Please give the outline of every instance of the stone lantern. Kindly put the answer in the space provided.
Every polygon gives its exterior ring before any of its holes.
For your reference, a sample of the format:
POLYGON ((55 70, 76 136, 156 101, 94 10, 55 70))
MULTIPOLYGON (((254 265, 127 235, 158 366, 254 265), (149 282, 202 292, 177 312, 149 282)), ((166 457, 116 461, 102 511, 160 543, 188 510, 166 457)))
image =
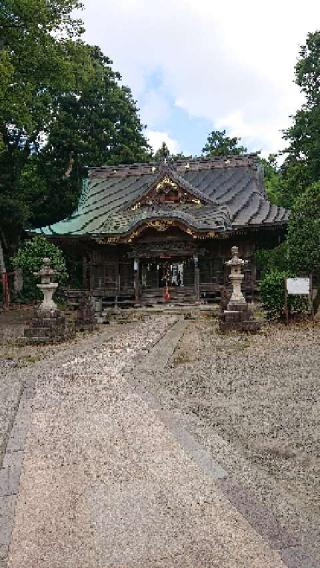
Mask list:
POLYGON ((43 260, 43 264, 39 272, 32 273, 37 277, 40 277, 41 281, 37 286, 42 292, 44 297, 42 302, 39 307, 39 310, 47 312, 50 311, 57 311, 57 306, 53 299, 53 295, 56 290, 58 286, 58 283, 51 282, 51 280, 58 272, 50 267, 50 259, 46 257, 43 260))
POLYGON ((225 264, 231 268, 230 277, 232 288, 232 294, 226 310, 225 309, 219 318, 219 327, 221 332, 232 331, 238 331, 255 332, 260 329, 260 322, 254 319, 253 315, 249 309, 248 305, 242 292, 241 287, 244 277, 242 270, 247 263, 248 262, 238 257, 238 246, 233 246, 231 250, 232 258, 225 264))
POLYGON ((58 282, 51 282, 53 278, 58 272, 50 267, 50 258, 44 258, 42 268, 37 272, 33 274, 37 277, 40 277, 41 281, 37 286, 42 292, 44 297, 42 302, 39 307, 35 312, 34 316, 30 321, 27 328, 24 331, 24 335, 28 343, 34 343, 38 344, 45 343, 52 343, 66 340, 74 336, 74 326, 67 321, 64 314, 60 312, 56 304, 53 299, 53 295, 58 286, 58 282))
POLYGON ((234 245, 231 249, 232 258, 225 264, 231 268, 230 278, 232 286, 233 291, 228 306, 233 307, 233 306, 246 305, 246 301, 241 289, 242 282, 244 278, 244 274, 242 274, 242 269, 248 262, 238 257, 238 247, 234 245))

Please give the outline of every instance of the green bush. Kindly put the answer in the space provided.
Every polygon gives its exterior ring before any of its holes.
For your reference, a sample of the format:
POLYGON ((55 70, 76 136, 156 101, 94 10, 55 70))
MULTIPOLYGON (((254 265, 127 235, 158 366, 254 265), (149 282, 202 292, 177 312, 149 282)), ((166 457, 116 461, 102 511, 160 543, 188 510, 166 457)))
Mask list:
POLYGON ((54 280, 61 284, 66 283, 68 276, 65 260, 61 249, 48 240, 43 236, 37 236, 24 242, 16 254, 12 259, 12 263, 15 269, 20 268, 23 272, 23 289, 21 295, 20 300, 24 301, 28 301, 41 298, 41 294, 36 285, 40 280, 34 276, 33 272, 38 272, 43 264, 43 257, 49 257, 51 261, 51 267, 57 271, 54 280))
POLYGON ((285 285, 284 283, 287 273, 279 270, 273 270, 270 272, 265 274, 262 279, 260 289, 261 302, 269 318, 279 318, 284 315, 285 301, 285 285))
MULTIPOLYGON (((260 287, 260 294, 262 305, 270 319, 280 319, 285 317, 285 278, 291 275, 288 272, 274 269, 264 275, 260 287)), ((288 296, 288 308, 290 313, 305 313, 308 309, 308 302, 304 297, 296 296, 288 296)))
POLYGON ((257 269, 262 276, 274 270, 285 272, 288 270, 288 255, 287 242, 283 242, 275 247, 271 249, 258 249, 256 252, 256 263, 257 269))

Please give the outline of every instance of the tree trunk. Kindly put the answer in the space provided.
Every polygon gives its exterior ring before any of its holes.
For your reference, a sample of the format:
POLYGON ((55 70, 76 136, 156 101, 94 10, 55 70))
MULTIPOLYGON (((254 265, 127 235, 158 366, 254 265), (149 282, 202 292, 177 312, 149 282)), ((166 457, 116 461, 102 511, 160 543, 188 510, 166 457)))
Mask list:
POLYGON ((0 269, 1 277, 3 273, 6 273, 6 268, 5 264, 4 255, 3 245, 1 237, 0 238, 0 269))
POLYGON ((8 307, 9 301, 9 295, 8 284, 6 268, 5 264, 4 255, 3 245, 1 237, 0 238, 0 277, 2 282, 3 294, 3 306, 5 309, 8 307))
POLYGON ((314 314, 317 314, 318 308, 319 310, 320 302, 320 286, 318 286, 317 293, 314 299, 313 300, 313 308, 314 314))

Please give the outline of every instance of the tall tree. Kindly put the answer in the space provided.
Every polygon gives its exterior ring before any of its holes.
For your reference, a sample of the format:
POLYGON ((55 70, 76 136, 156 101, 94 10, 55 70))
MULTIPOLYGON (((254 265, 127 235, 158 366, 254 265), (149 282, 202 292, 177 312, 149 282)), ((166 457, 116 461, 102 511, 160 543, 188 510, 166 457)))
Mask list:
POLYGON ((300 56, 295 68, 295 80, 305 97, 305 102, 293 117, 293 124, 284 132, 284 137, 288 142, 288 146, 285 152, 286 156, 282 169, 284 182, 283 195, 283 203, 288 206, 292 206, 296 198, 303 193, 309 185, 320 180, 320 61, 320 31, 308 34, 306 44, 300 48, 300 56))
MULTIPOLYGON (((55 119, 57 108, 57 96, 62 90, 75 89, 79 82, 79 70, 84 68, 89 76, 90 60, 86 54, 86 49, 79 39, 82 30, 79 21, 72 17, 72 11, 80 5, 78 0, 2 0, 0 12, 0 27, 1 35, 0 58, 1 81, 0 98, 0 198, 1 238, 8 247, 15 239, 20 229, 28 220, 32 206, 32 199, 24 194, 21 182, 25 166, 29 159, 38 150, 40 133, 55 119)), ((82 81, 87 76, 83 72, 82 81)))
POLYGON ((247 148, 239 144, 241 138, 235 137, 231 137, 227 136, 225 130, 220 131, 216 130, 211 132, 208 136, 207 141, 202 151, 203 155, 208 158, 216 156, 239 155, 247 153, 247 148))
POLYGON ((171 157, 171 153, 166 143, 166 142, 163 141, 160 147, 156 152, 155 152, 153 157, 155 161, 159 161, 160 162, 166 160, 171 157))
MULTIPOLYGON (((297 274, 301 273, 305 275, 313 273, 318 283, 320 282, 320 182, 312 185, 300 196, 296 200, 289 220, 288 239, 289 264, 291 269, 297 274)), ((318 292, 315 301, 315 308, 318 309, 320 302, 320 286, 318 286, 318 292)))
POLYGON ((281 169, 277 163, 277 156, 274 154, 270 154, 268 158, 264 158, 260 157, 258 158, 263 168, 264 174, 264 184, 267 195, 269 200, 274 204, 280 204, 281 200, 281 194, 283 182, 282 180, 281 169))
POLYGON ((95 72, 90 81, 80 92, 71 92, 63 93, 58 97, 59 109, 55 121, 50 124, 47 134, 47 143, 39 154, 33 172, 47 188, 46 195, 41 194, 33 210, 33 223, 42 224, 50 223, 71 213, 77 202, 86 167, 91 166, 100 166, 104 164, 116 165, 120 163, 132 163, 138 161, 146 161, 150 159, 150 152, 130 89, 120 84, 120 75, 112 69, 110 60, 104 56, 99 47, 88 47, 95 72))
POLYGON ((21 229, 29 224, 37 225, 54 221, 70 212, 76 201, 83 172, 85 166, 144 159, 148 154, 148 147, 130 90, 120 85, 120 76, 112 70, 111 63, 98 48, 86 45, 81 41, 82 23, 73 17, 73 10, 81 6, 78 0, 4 0, 1 5, 0 14, 1 39, 0 54, 0 238, 8 246, 15 245, 21 229))

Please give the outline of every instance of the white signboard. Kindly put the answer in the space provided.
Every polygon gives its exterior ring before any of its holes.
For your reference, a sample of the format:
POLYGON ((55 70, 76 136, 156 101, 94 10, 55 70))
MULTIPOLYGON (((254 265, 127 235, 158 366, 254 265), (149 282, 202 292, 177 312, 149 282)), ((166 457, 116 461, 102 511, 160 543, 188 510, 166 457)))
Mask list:
POLYGON ((310 293, 310 279, 308 278, 287 278, 286 281, 287 291, 288 295, 309 295, 310 293))

